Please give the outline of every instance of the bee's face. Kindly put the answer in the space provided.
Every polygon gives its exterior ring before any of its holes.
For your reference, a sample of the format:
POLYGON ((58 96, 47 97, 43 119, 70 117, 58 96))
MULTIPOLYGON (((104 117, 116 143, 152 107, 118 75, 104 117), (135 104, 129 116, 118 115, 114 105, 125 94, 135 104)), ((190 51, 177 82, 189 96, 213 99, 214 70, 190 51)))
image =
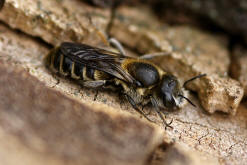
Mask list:
POLYGON ((178 81, 175 76, 169 75, 165 75, 162 80, 160 86, 160 96, 163 102, 163 104, 166 108, 171 109, 176 109, 178 107, 181 100, 181 98, 179 96, 182 92, 178 81))

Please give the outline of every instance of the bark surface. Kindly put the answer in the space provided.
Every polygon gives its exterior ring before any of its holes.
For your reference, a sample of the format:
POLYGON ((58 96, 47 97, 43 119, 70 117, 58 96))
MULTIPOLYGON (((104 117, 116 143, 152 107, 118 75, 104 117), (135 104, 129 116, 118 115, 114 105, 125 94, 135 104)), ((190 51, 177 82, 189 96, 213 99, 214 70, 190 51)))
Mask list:
POLYGON ((69 0, 57 1, 45 0, 41 1, 35 0, 7 0, 0 14, 1 23, 0 28, 0 159, 4 164, 115 164, 129 164, 133 165, 146 164, 198 164, 204 162, 211 164, 244 164, 247 160, 247 131, 246 127, 247 119, 247 110, 245 102, 240 103, 244 92, 243 88, 239 82, 228 77, 228 71, 231 61, 227 45, 228 39, 224 36, 212 34, 187 26, 171 26, 161 23, 155 18, 147 7, 120 7, 111 34, 127 47, 127 51, 132 56, 137 56, 136 51, 140 54, 164 51, 169 55, 153 60, 160 66, 178 76, 181 82, 200 73, 207 72, 208 76, 189 85, 188 89, 195 91, 198 95, 190 93, 190 98, 197 105, 197 109, 188 104, 179 111, 170 113, 166 117, 167 122, 173 119, 173 129, 164 130, 159 117, 155 115, 152 107, 145 108, 146 113, 151 112, 149 116, 155 123, 148 122, 133 109, 126 100, 122 99, 117 92, 106 90, 100 90, 96 98, 94 89, 87 89, 70 80, 54 75, 46 69, 43 60, 50 48, 64 41, 82 42, 91 45, 101 47, 105 46, 102 39, 110 15, 109 8, 102 9, 91 6, 78 0, 69 0), (227 113, 220 113, 215 111, 222 111, 227 113))

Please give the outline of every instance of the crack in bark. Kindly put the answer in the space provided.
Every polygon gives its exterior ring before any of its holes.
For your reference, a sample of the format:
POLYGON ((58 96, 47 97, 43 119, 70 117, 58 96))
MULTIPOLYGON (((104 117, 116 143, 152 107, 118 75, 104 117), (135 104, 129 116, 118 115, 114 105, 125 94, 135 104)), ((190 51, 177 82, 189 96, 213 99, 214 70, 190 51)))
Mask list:
POLYGON ((211 128, 206 125, 201 124, 199 123, 193 122, 189 122, 181 120, 181 119, 176 118, 173 120, 175 120, 184 124, 196 125, 204 128, 211 129, 218 132, 225 132, 231 134, 233 133, 231 132, 226 130, 213 127, 211 127, 211 128))
POLYGON ((201 139, 204 138, 209 135, 209 130, 207 128, 207 133, 204 135, 200 137, 199 137, 198 141, 200 146, 201 144, 201 139))

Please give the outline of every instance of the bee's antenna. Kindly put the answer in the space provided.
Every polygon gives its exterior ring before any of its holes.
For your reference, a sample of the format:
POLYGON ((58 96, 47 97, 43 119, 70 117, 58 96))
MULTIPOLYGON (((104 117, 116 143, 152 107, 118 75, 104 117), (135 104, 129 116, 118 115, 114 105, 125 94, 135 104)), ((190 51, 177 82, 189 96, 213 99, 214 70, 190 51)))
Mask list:
MULTIPOLYGON (((202 74, 198 75, 194 77, 193 77, 190 79, 185 81, 183 85, 183 87, 186 87, 187 84, 192 81, 199 78, 206 76, 208 74, 202 74)), ((182 99, 186 99, 192 106, 196 107, 196 105, 190 100, 186 97, 180 94, 177 96, 184 98, 182 99)))
POLYGON ((190 100, 186 97, 180 94, 178 96, 183 98, 187 100, 192 106, 196 107, 196 105, 190 100))
POLYGON ((183 85, 183 87, 186 87, 186 83, 187 84, 192 81, 199 78, 206 76, 208 74, 201 74, 199 75, 198 75, 190 79, 185 81, 183 85))

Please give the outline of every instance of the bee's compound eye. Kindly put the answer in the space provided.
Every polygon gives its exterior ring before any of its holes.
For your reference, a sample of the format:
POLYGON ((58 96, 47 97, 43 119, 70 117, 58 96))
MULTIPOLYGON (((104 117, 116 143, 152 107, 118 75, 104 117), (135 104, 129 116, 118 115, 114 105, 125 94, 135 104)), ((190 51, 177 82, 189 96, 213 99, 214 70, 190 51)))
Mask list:
POLYGON ((168 84, 169 87, 173 87, 176 86, 176 82, 173 80, 171 80, 168 84))

